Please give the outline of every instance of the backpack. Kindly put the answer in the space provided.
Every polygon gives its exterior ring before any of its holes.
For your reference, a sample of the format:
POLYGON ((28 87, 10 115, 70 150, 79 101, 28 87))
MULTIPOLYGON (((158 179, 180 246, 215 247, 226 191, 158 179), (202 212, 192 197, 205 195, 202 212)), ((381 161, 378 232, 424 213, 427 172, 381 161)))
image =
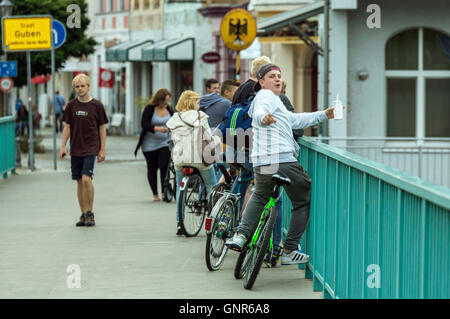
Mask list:
POLYGON ((236 138, 237 134, 236 129, 241 129, 245 131, 251 127, 252 118, 248 114, 249 109, 252 101, 254 97, 254 93, 244 101, 231 106, 227 111, 225 115, 224 119, 220 126, 220 128, 222 135, 223 141, 225 144, 231 144, 232 139, 228 138, 228 143, 227 142, 227 135, 229 137, 234 136, 234 145, 236 145, 236 138))

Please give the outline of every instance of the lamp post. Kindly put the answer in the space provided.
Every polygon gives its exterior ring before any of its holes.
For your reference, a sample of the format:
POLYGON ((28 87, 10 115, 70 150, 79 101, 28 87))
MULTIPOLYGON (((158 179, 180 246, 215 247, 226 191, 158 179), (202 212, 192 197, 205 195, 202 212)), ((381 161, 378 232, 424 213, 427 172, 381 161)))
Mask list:
MULTIPOLYGON (((13 11, 13 4, 8 0, 2 0, 2 1, 0 4, 1 17, 11 16, 13 11)), ((6 110, 7 104, 7 93, 3 93, 3 105, 5 112, 9 113, 9 110, 6 110)), ((8 53, 4 52, 2 57, 2 61, 7 61, 7 54, 8 53)))
POLYGON ((8 0, 2 0, 2 1, 0 4, 1 12, 2 16, 8 16, 12 15, 13 9, 13 4, 8 0))

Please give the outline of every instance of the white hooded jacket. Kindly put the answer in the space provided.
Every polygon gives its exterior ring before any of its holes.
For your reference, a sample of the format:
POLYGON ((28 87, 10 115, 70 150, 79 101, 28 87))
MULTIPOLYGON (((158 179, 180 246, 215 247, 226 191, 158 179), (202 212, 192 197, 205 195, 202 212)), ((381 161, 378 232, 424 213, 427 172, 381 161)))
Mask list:
MULTIPOLYGON (((171 131, 171 139, 174 145, 172 151, 172 159, 176 169, 180 169, 184 166, 191 166, 201 170, 210 169, 212 165, 204 165, 200 154, 197 150, 198 145, 201 145, 197 138, 200 125, 202 126, 205 133, 211 135, 211 130, 208 123, 208 115, 201 111, 193 110, 181 112, 176 112, 166 124, 166 125, 171 131), (195 127, 188 126, 188 124, 189 124, 195 127)), ((216 136, 212 136, 212 147, 216 148, 221 142, 220 137, 216 136)))

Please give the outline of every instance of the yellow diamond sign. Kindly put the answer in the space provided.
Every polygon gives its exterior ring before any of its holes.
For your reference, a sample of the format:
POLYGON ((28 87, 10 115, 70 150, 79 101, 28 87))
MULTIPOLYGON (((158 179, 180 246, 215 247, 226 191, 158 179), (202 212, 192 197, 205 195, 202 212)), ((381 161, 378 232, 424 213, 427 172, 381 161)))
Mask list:
POLYGON ((3 47, 4 51, 10 52, 19 51, 29 51, 50 50, 52 47, 51 35, 52 29, 52 18, 49 16, 39 16, 35 17, 7 17, 2 19, 3 47))
POLYGON ((244 9, 232 9, 226 13, 222 20, 221 25, 221 35, 225 45, 229 48, 236 51, 240 51, 245 49, 249 47, 255 39, 257 30, 256 26, 256 22, 254 18, 251 13, 244 9))

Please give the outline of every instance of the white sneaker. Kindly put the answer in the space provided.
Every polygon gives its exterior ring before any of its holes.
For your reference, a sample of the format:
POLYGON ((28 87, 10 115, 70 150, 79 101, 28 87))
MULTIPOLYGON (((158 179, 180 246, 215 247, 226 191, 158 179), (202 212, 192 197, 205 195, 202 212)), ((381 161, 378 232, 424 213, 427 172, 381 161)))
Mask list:
POLYGON ((284 253, 283 254, 281 258, 281 264, 284 265, 304 264, 308 263, 309 261, 309 257, 310 256, 305 253, 298 250, 296 250, 288 254, 284 253))
POLYGON ((240 252, 242 249, 247 240, 247 239, 244 235, 239 233, 235 233, 233 237, 230 239, 226 241, 226 246, 230 249, 240 252))

